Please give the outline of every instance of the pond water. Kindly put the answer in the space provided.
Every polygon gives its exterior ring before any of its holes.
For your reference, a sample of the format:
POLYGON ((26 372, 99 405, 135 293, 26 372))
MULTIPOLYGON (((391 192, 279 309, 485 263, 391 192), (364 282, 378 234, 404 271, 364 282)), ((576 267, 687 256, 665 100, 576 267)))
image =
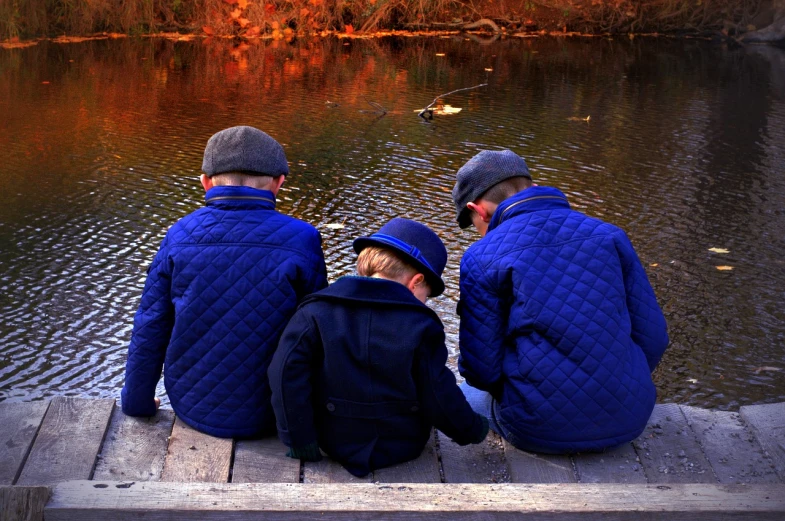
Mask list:
POLYGON ((785 401, 785 59, 783 51, 769 48, 729 49, 706 41, 663 39, 513 39, 486 43, 459 37, 262 43, 241 46, 230 41, 176 42, 135 38, 0 51, 0 400, 29 400, 55 395, 119 397, 132 321, 148 266, 168 226, 204 203, 198 177, 204 144, 215 131, 242 123, 262 128, 284 144, 292 169, 278 207, 321 228, 330 279, 353 272, 352 238, 373 231, 395 215, 428 222, 448 244, 447 292, 432 302, 446 325, 454 368, 458 325, 455 312, 460 255, 478 236, 455 227, 450 193, 456 170, 480 149, 509 147, 527 158, 537 183, 560 187, 577 209, 624 227, 631 237, 667 316, 672 343, 655 375, 661 400, 728 409, 751 403, 785 401), (446 102, 463 111, 424 122, 415 112, 441 93, 484 83, 488 86, 448 96, 446 102), (369 100, 387 109, 387 115, 373 114, 369 100))

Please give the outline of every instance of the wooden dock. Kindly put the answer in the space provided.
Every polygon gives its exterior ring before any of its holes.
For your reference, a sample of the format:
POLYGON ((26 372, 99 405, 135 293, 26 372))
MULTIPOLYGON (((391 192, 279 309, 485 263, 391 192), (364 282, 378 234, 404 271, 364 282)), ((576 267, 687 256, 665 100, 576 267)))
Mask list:
POLYGON ((436 519, 630 519, 632 515, 646 519, 785 519, 785 403, 742 407, 739 412, 721 412, 671 404, 658 405, 643 435, 632 443, 606 453, 569 456, 536 455, 517 450, 491 433, 482 445, 460 447, 436 430, 419 459, 378 471, 360 480, 331 460, 302 464, 285 456, 285 447, 275 438, 249 441, 214 438, 192 430, 166 409, 149 419, 125 417, 113 400, 57 397, 48 402, 0 403, 0 520, 35 520, 212 519, 414 519, 426 516, 436 519))

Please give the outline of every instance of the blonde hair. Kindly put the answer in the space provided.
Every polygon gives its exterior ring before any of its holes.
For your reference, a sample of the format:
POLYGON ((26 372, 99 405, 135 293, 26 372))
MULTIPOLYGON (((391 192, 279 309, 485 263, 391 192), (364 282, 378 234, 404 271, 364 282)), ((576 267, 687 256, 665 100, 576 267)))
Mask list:
POLYGON ((255 175, 239 172, 224 172, 212 176, 211 179, 214 186, 245 186, 265 190, 271 189, 275 178, 267 175, 255 175))
POLYGON ((395 280, 399 280, 407 276, 413 276, 419 272, 414 267, 407 263, 392 251, 388 249, 373 246, 369 246, 362 250, 358 257, 356 269, 357 273, 362 276, 371 277, 377 274, 387 279, 395 280))

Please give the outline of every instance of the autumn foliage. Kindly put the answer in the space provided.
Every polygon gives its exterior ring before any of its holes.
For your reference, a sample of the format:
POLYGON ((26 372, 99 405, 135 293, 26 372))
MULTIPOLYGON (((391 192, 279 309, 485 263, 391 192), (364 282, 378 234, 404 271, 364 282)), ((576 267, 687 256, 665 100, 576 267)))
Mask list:
POLYGON ((0 40, 45 36, 86 35, 100 32, 136 34, 149 34, 163 31, 216 36, 251 38, 263 35, 279 38, 330 31, 346 33, 366 33, 384 29, 439 29, 456 28, 481 18, 492 20, 503 30, 553 30, 595 32, 699 31, 720 29, 727 23, 744 24, 753 17, 763 0, 408 0, 26 0, 0 0, 0 40))

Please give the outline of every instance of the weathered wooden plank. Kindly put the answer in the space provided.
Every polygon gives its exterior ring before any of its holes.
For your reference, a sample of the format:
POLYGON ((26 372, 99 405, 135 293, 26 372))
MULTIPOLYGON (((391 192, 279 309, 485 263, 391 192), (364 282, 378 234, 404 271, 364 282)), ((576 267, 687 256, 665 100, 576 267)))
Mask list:
POLYGON ((366 477, 359 478, 351 474, 338 463, 325 455, 322 460, 318 462, 304 462, 303 471, 303 483, 310 484, 351 483, 359 484, 364 483, 371 483, 373 478, 373 473, 369 473, 366 477))
POLYGON ((717 480, 707 459, 694 433, 688 424, 678 404, 662 404, 656 406, 643 434, 633 442, 639 456, 649 483, 716 483, 717 480))
POLYGON ((71 397, 55 397, 51 401, 32 448, 17 483, 24 486, 47 485, 68 480, 90 478, 108 426, 115 403, 114 399, 87 399, 71 397))
POLYGON ((50 491, 48 487, 22 487, 0 486, 0 520, 5 521, 43 521, 43 517, 44 507, 50 496, 50 491))
POLYGON ((231 439, 218 438, 199 432, 186 424, 178 417, 174 423, 160 481, 177 482, 201 482, 224 483, 228 481, 232 453, 233 443, 231 439))
POLYGON ((439 445, 445 482, 450 483, 504 483, 510 480, 504 453, 502 439, 491 430, 483 443, 460 446, 451 440, 443 433, 438 432, 439 445))
POLYGON ((785 403, 778 403, 740 407, 741 418, 748 423, 760 444, 773 460, 775 469, 781 480, 785 482, 785 403))
POLYGON ((301 461, 286 456, 287 448, 278 438, 272 437, 259 440, 244 440, 236 442, 234 461, 231 482, 236 483, 299 483, 301 461))
POLYGON ((419 458, 388 467, 373 471, 373 480, 378 482, 391 483, 441 483, 441 477, 438 458, 435 443, 435 437, 433 431, 419 458))
POLYGON ((592 520, 613 521, 635 519, 658 520, 724 520, 729 519, 782 520, 785 512, 785 484, 741 486, 737 485, 677 484, 666 486, 631 484, 451 484, 414 484, 395 486, 375 484, 338 484, 305 486, 288 484, 223 484, 140 482, 118 486, 116 482, 79 481, 58 484, 45 510, 46 521, 121 521, 198 519, 202 521, 253 520, 318 520, 323 521, 365 519, 406 520, 509 520, 525 518, 543 520, 592 520))
POLYGON ((508 466, 510 478, 513 483, 572 483, 577 481, 570 456, 560 455, 538 454, 521 451, 513 446, 505 439, 503 443, 505 456, 508 466))
POLYGON ((599 453, 586 453, 573 455, 573 459, 580 483, 646 483, 646 477, 638 457, 631 443, 627 443, 622 446, 599 453))
POLYGON ((93 476, 93 480, 116 480, 155 481, 160 479, 168 444, 174 420, 174 412, 170 410, 159 410, 155 416, 148 418, 138 418, 126 416, 118 406, 113 414, 101 454, 93 476))
POLYGON ((16 481, 28 456, 29 452, 49 404, 48 400, 35 402, 13 403, 0 403, 0 485, 10 485, 16 481))
POLYGON ((766 454, 749 427, 742 422, 738 413, 733 412, 713 411, 686 406, 680 406, 682 411, 704 450, 704 453, 709 461, 720 483, 777 483, 779 480, 775 471, 773 461, 766 454))

